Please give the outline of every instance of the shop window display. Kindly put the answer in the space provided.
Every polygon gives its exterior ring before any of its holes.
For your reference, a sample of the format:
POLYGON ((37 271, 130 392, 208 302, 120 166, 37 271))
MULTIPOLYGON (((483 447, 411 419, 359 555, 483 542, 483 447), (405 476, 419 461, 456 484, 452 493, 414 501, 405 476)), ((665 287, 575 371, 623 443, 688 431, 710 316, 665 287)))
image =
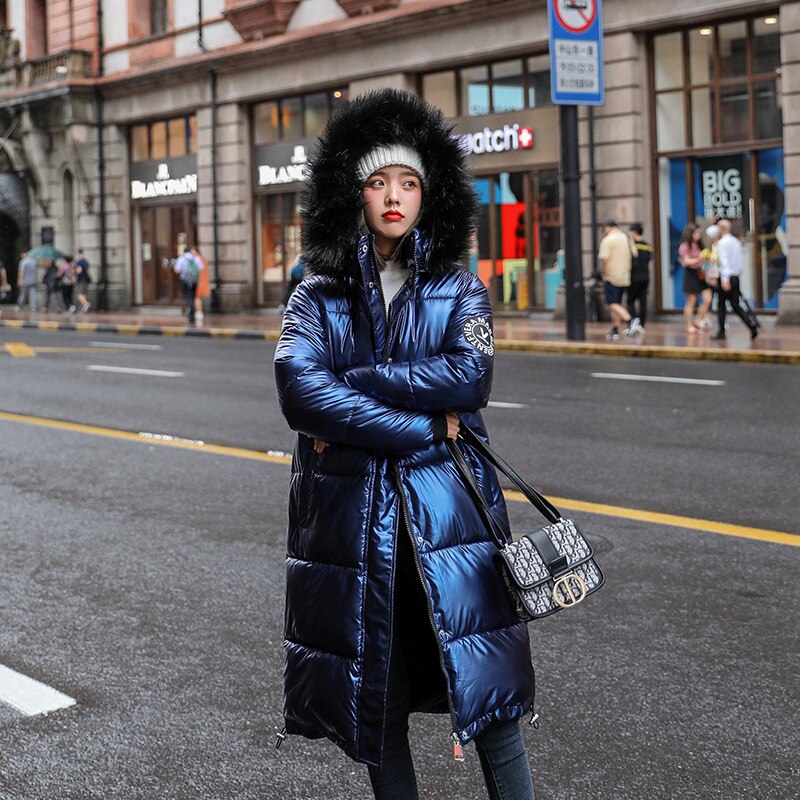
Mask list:
POLYGON ((682 276, 677 260, 677 243, 684 225, 691 220, 704 227, 724 216, 732 219, 735 234, 742 240, 745 262, 742 278, 743 293, 761 308, 777 308, 777 296, 785 274, 785 247, 781 244, 783 181, 781 137, 783 128, 780 85, 780 53, 777 17, 758 17, 705 25, 653 36, 651 84, 656 115, 657 219, 660 246, 660 304, 663 309, 678 309, 683 305, 682 276))

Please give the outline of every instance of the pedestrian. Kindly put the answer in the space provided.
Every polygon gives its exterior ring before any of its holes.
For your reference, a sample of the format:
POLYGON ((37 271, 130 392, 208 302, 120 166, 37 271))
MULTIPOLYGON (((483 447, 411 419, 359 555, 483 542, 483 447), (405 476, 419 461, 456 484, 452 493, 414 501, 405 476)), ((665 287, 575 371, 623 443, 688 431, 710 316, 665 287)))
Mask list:
POLYGON ((620 336, 620 327, 626 326, 624 333, 629 337, 641 332, 640 318, 632 316, 622 303, 625 290, 630 286, 632 259, 635 251, 631 240, 617 225, 616 220, 610 219, 603 224, 603 238, 600 243, 598 257, 603 278, 606 303, 612 318, 612 327, 607 335, 608 339, 617 340, 620 336))
POLYGON ((198 247, 195 246, 191 248, 192 255, 200 262, 201 268, 199 271, 198 282, 194 300, 195 312, 195 321, 202 322, 204 318, 203 303, 204 299, 210 296, 210 283, 208 265, 207 261, 200 251, 198 247))
POLYGON ((705 280, 712 293, 712 309, 713 307, 713 296, 718 295, 719 281, 719 273, 718 264, 717 245, 720 235, 718 224, 711 224, 705 230, 705 235, 708 246, 701 251, 701 256, 705 266, 705 280))
POLYGON ((68 314, 72 314, 76 311, 76 307, 73 302, 73 296, 76 279, 76 275, 73 260, 73 256, 67 255, 62 260, 57 273, 58 284, 61 290, 63 306, 63 310, 68 314))
POLYGON ((83 249, 78 249, 77 254, 78 258, 75 260, 76 296, 82 313, 86 313, 90 310, 91 305, 86 296, 88 284, 91 283, 91 276, 89 270, 89 263, 85 256, 83 249))
POLYGON ((184 307, 190 323, 194 323, 196 318, 195 300, 200 272, 203 268, 203 265, 190 249, 186 249, 177 259, 174 266, 174 270, 179 276, 184 297, 184 307))
POLYGON ((723 341, 726 337, 726 320, 727 304, 730 303, 733 310, 749 329, 752 341, 757 337, 760 324, 750 308, 744 308, 740 291, 740 280, 743 264, 742 244, 731 232, 731 221, 722 219, 717 223, 720 235, 717 245, 717 254, 719 274, 718 305, 717 311, 718 321, 718 330, 711 339, 723 341))
MULTIPOLYGON (((462 759, 462 745, 475 741, 490 798, 533 799, 531 775, 518 720, 533 708, 533 681, 527 627, 517 621, 491 559, 496 550, 443 442, 457 436, 459 419, 486 437, 479 409, 488 404, 494 350, 491 307, 484 284, 458 263, 469 244, 475 217, 475 195, 465 155, 443 114, 416 96, 388 89, 357 97, 328 123, 310 167, 304 205, 304 280, 294 292, 285 314, 275 358, 276 383, 282 411, 298 435, 290 484, 284 679, 285 734, 329 738, 355 760, 367 764, 375 799, 417 800, 419 793, 408 740, 408 713, 422 711, 449 714, 454 757, 462 759)), ((478 479, 499 523, 507 529, 507 515, 497 478, 487 463, 471 452, 478 479)))
POLYGON ((0 259, 0 301, 5 300, 12 290, 12 286, 8 281, 4 262, 0 259))
POLYGON ((685 299, 683 312, 686 331, 689 334, 695 334, 710 327, 711 323, 707 316, 712 300, 712 293, 704 278, 704 262, 702 258, 702 231, 699 226, 694 223, 688 223, 684 229, 680 241, 678 251, 678 258, 684 269, 683 288, 685 299), (695 319, 695 312, 699 297, 701 302, 695 319))
POLYGON ((304 275, 304 269, 300 255, 298 255, 293 263, 290 273, 290 279, 285 296, 281 305, 278 311, 284 311, 293 292, 303 279, 304 275))
POLYGON ((17 303, 17 309, 21 310, 25 305, 29 305, 31 312, 37 312, 37 261, 28 255, 27 251, 23 251, 20 255, 20 259, 18 267, 18 277, 17 279, 19 291, 17 303))
POLYGON ((635 252, 632 257, 631 274, 631 281, 627 293, 627 309, 632 318, 638 318, 641 326, 641 333, 644 333, 647 315, 647 298, 650 276, 650 263, 654 248, 643 238, 643 228, 641 224, 635 223, 629 226, 629 233, 634 245, 635 252), (636 307, 638 303, 638 314, 636 307))
POLYGON ((55 297, 56 310, 58 310, 61 293, 59 282, 59 268, 52 259, 45 269, 42 280, 46 290, 44 312, 49 314, 51 297, 55 297))

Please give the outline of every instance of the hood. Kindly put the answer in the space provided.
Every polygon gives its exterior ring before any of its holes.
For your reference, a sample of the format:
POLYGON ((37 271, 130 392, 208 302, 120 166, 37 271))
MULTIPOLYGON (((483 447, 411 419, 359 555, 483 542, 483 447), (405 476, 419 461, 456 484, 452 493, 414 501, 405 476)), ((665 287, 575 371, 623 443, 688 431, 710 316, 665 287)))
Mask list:
POLYGON ((432 274, 442 274, 453 268, 468 246, 475 222, 476 204, 472 173, 467 165, 465 153, 452 133, 453 127, 440 111, 416 96, 393 89, 385 89, 357 97, 332 117, 322 134, 308 169, 308 178, 303 201, 303 261, 308 275, 320 275, 343 285, 348 277, 358 279, 360 272, 356 256, 360 235, 359 227, 363 207, 362 184, 355 171, 361 158, 380 144, 404 144, 415 148, 421 156, 426 175, 423 187, 423 200, 416 241, 424 240, 425 263, 419 266, 432 274))

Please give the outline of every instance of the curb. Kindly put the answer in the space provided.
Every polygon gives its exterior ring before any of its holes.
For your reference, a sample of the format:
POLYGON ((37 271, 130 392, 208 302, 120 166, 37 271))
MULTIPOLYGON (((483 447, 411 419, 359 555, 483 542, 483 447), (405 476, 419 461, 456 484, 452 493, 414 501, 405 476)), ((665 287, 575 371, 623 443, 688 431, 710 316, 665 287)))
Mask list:
MULTIPOLYGON (((786 351, 743 349, 701 348, 572 342, 528 341, 505 339, 495 339, 495 348, 500 351, 595 356, 721 361, 769 364, 800 364, 800 351, 786 351)), ((144 325, 78 322, 35 321, 0 319, 0 328, 128 335, 151 335, 155 336, 241 340, 278 341, 279 331, 223 328, 195 328, 176 326, 148 326, 144 325)))
POLYGON ((800 352, 796 351, 757 350, 751 349, 695 348, 670 346, 642 346, 571 342, 559 342, 504 340, 495 340, 496 350, 557 354, 599 356, 721 361, 772 364, 800 364, 800 352))
POLYGON ((46 321, 0 320, 0 328, 74 332, 87 333, 104 333, 124 335, 147 335, 179 337, 277 341, 279 333, 274 331, 220 328, 196 328, 173 326, 150 326, 131 324, 91 323, 77 323, 46 321))

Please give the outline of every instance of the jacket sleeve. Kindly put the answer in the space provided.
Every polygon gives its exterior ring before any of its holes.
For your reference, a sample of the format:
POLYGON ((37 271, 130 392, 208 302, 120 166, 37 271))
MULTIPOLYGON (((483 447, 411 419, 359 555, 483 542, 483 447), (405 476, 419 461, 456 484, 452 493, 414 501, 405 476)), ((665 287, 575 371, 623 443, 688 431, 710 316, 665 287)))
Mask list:
POLYGON ((295 291, 285 314, 274 363, 275 376, 280 408, 292 429, 328 443, 337 443, 385 453, 404 453, 427 447, 434 441, 434 420, 430 414, 394 408, 347 385, 331 371, 326 338, 322 322, 321 310, 315 298, 313 288, 304 282, 295 291))
POLYGON ((439 411, 474 412, 487 405, 491 388, 494 346, 492 330, 492 313, 486 289, 477 277, 469 275, 466 285, 457 299, 455 308, 448 321, 442 345, 442 354, 414 361, 355 367, 340 375, 347 385, 367 393, 371 396, 402 408, 435 412, 439 411))

